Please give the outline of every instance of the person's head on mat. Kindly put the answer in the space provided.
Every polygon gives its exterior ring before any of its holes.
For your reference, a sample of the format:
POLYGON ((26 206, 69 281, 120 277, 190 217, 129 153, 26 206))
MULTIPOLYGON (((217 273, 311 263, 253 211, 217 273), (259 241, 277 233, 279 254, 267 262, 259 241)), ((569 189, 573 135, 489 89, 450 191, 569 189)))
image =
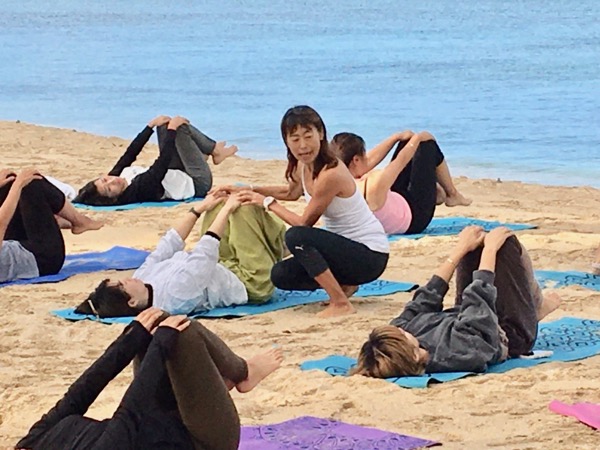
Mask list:
POLYGON ((402 329, 392 325, 383 325, 375 328, 370 334, 367 341, 361 347, 356 367, 352 370, 352 374, 367 376, 377 378, 384 378, 419 375, 424 373, 429 355, 427 351, 421 347, 417 339, 411 334, 402 329))
POLYGON ((286 171, 286 178, 290 180, 300 160, 303 164, 314 164, 315 168, 314 173, 318 175, 321 169, 336 163, 337 159, 329 150, 325 125, 319 114, 312 108, 308 106, 302 105, 290 108, 283 117, 281 123, 281 134, 287 149, 288 167, 286 171))
POLYGON ((127 278, 122 280, 108 279, 104 279, 88 297, 85 301, 80 304, 75 310, 76 313, 81 314, 94 315, 102 318, 109 317, 120 317, 135 316, 140 312, 152 306, 150 299, 151 297, 151 287, 138 279, 132 278, 127 278))
POLYGON ((75 201, 81 203, 100 206, 113 204, 120 195, 124 192, 128 185, 126 180, 122 177, 109 175, 104 175, 85 184, 79 191, 75 201))
POLYGON ((369 170, 367 162, 366 149, 365 141, 361 136, 348 132, 343 132, 335 135, 330 144, 330 148, 333 153, 337 155, 348 168, 351 173, 355 178, 359 178, 366 174, 369 170))

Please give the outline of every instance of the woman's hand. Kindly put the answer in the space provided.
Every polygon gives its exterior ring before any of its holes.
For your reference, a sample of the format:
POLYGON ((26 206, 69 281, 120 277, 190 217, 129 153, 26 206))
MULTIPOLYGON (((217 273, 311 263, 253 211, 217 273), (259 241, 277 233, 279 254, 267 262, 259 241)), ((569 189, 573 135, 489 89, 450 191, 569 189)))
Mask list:
POLYGON ((242 190, 238 195, 240 200, 243 205, 247 205, 251 204, 255 205, 262 206, 265 198, 267 198, 263 195, 258 193, 251 190, 242 190))
POLYGON ((219 193, 228 194, 239 192, 243 190, 249 190, 248 186, 223 185, 219 185, 221 186, 216 186, 210 189, 209 194, 219 193))
POLYGON ((23 188, 36 179, 42 179, 43 177, 37 169, 33 168, 25 168, 16 176, 14 184, 18 186, 19 188, 23 188))
POLYGON ((482 245, 486 236, 485 232, 483 228, 479 226, 472 225, 464 228, 459 234, 457 246, 464 255, 474 250, 482 245))
POLYGON ((140 313, 136 316, 135 321, 139 322, 148 332, 152 332, 155 327, 157 320, 163 315, 164 311, 154 307, 146 309, 140 313))
POLYGON ((484 248, 492 250, 496 252, 502 247, 508 238, 515 234, 509 229, 505 227, 497 227, 491 231, 485 236, 484 243, 484 248))
POLYGON ((168 316, 165 320, 161 322, 157 328, 164 327, 169 327, 174 329, 180 332, 186 329, 190 324, 190 320, 187 316, 183 315, 178 315, 174 316, 168 316))
POLYGON ((233 212, 239 208, 242 204, 242 200, 240 198, 240 194, 242 193, 236 193, 229 195, 229 196, 223 208, 227 208, 230 212, 233 212))
POLYGON ((9 169, 4 169, 0 170, 0 188, 3 187, 12 181, 14 181, 16 177, 16 173, 13 170, 9 169))
POLYGON ((405 130, 396 134, 396 140, 399 141, 405 141, 410 139, 415 134, 413 131, 409 130, 405 130))
POLYGON ((189 124, 189 120, 181 116, 176 116, 169 121, 168 125, 168 129, 173 130, 174 130, 178 129, 181 125, 185 124, 189 124))
POLYGON ((171 119, 171 117, 166 115, 160 115, 151 120, 148 124, 148 127, 152 128, 164 125, 168 123, 171 119))
POLYGON ((430 133, 427 131, 422 131, 418 133, 420 137, 420 141, 423 142, 431 140, 435 141, 435 137, 430 133))

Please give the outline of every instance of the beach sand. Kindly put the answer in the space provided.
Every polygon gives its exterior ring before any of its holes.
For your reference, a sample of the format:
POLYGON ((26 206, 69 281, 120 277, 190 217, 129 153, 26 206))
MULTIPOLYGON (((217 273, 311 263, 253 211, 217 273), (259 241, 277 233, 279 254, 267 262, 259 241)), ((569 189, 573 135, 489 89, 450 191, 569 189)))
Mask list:
MULTIPOLYGON (((600 403, 600 356, 569 363, 551 363, 498 375, 477 376, 418 390, 404 389, 383 381, 360 377, 334 378, 320 372, 300 372, 299 363, 336 353, 354 356, 370 330, 394 317, 412 296, 408 292, 389 296, 354 300, 358 315, 323 321, 314 315, 323 307, 311 305, 236 320, 213 320, 203 322, 243 357, 276 343, 284 347, 286 358, 282 368, 248 395, 233 393, 243 424, 268 424, 303 415, 326 417, 440 441, 449 449, 507 448, 512 449, 598 448, 599 433, 571 419, 549 412, 548 405, 553 398, 570 403, 586 401, 600 403)), ((7 287, 0 290, 0 447, 12 445, 60 398, 71 384, 122 330, 122 326, 107 326, 87 321, 70 323, 48 314, 51 309, 76 306, 103 277, 128 276, 130 272, 79 275, 57 284, 7 287)), ((438 208, 437 216, 466 215, 478 218, 537 224, 539 229, 517 233, 538 269, 589 271, 595 247, 600 243, 600 190, 584 187, 556 187, 483 179, 457 178, 458 189, 474 199, 472 207, 438 208)), ((0 122, 0 151, 3 167, 19 168, 31 165, 76 187, 108 170, 129 143, 123 139, 11 122, 0 122)), ((162 233, 189 205, 174 208, 142 209, 127 212, 91 213, 94 218, 107 220, 103 230, 75 236, 65 231, 68 253, 106 249, 114 245, 125 245, 151 250, 162 233)), ((450 250, 456 238, 442 237, 392 243, 391 258, 383 278, 424 283, 450 250)), ((282 160, 256 161, 235 157, 214 168, 215 183, 247 182, 257 184, 282 184, 285 164, 282 160)), ((564 302, 546 321, 569 315, 600 320, 600 295, 594 291, 573 287, 556 290, 564 302)), ((111 416, 131 379, 131 369, 126 369, 103 393, 88 413, 92 417, 103 418, 111 416)), ((143 164, 150 164, 158 149, 152 143, 139 160, 143 164)), ((188 241, 194 242, 198 235, 196 231, 188 241)), ((301 202, 292 206, 299 211, 301 202)))

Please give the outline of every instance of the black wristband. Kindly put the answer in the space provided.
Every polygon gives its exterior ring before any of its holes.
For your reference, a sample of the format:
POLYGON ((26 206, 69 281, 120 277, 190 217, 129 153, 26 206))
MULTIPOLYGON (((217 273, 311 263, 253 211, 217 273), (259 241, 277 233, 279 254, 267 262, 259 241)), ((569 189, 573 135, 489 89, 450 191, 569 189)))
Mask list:
POLYGON ((205 235, 210 236, 214 238, 219 241, 221 240, 221 237, 215 233, 211 231, 207 231, 205 234, 205 235))
POLYGON ((191 207, 188 212, 190 212, 195 215, 198 220, 201 216, 201 213, 195 210, 194 207, 191 207))

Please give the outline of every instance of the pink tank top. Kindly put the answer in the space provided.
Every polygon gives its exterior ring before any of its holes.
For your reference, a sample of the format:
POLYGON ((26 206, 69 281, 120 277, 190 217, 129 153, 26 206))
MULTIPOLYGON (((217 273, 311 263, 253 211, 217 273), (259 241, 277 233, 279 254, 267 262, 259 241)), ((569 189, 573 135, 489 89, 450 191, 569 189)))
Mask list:
POLYGON ((404 234, 408 229, 412 219, 412 213, 408 202, 399 194, 392 191, 388 191, 385 203, 380 209, 374 212, 374 214, 384 227, 386 234, 404 234))

